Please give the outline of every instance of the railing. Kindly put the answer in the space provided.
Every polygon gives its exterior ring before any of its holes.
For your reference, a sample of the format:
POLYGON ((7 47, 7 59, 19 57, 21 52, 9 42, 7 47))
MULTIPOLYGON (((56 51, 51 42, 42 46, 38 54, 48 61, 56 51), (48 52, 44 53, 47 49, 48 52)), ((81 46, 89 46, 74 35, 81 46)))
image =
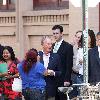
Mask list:
MULTIPOLYGON (((55 11, 54 9, 53 11, 51 10, 49 11, 36 11, 28 12, 24 12, 22 16, 23 20, 23 25, 45 25, 60 24, 65 24, 69 25, 69 14, 68 10, 55 11)), ((12 12, 0 12, 0 26, 12 26, 16 24, 16 13, 14 12, 10 13, 12 12)))
POLYGON ((15 12, 14 13, 8 12, 0 12, 0 26, 15 26, 16 21, 15 12))
POLYGON ((58 10, 60 11, 54 10, 47 11, 49 10, 45 11, 36 11, 24 13, 23 17, 23 21, 24 25, 45 25, 60 24, 69 24, 69 14, 68 10, 58 10))
POLYGON ((9 23, 15 23, 15 17, 0 17, 0 24, 9 23))
POLYGON ((44 25, 42 24, 44 23, 45 24, 49 22, 51 23, 52 22, 60 22, 61 24, 61 21, 64 25, 64 23, 68 24, 68 15, 64 14, 66 15, 46 15, 42 16, 44 15, 38 16, 24 16, 23 19, 24 25, 33 24, 37 24, 35 23, 40 24, 44 25))

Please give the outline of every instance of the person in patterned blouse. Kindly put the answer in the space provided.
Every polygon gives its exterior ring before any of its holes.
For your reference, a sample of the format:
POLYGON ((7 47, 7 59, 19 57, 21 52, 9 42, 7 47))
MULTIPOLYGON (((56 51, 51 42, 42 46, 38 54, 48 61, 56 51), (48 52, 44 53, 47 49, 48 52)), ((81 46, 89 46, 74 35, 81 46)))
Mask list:
POLYGON ((4 62, 8 65, 7 66, 8 71, 2 74, 0 74, 0 77, 2 77, 2 82, 1 80, 2 84, 2 87, 0 87, 1 90, 3 90, 2 93, 4 96, 4 100, 22 100, 22 96, 20 92, 16 92, 12 90, 12 84, 15 77, 18 77, 18 73, 17 64, 19 62, 17 58, 16 58, 13 50, 12 47, 8 46, 4 46, 4 48, 2 54, 4 62))

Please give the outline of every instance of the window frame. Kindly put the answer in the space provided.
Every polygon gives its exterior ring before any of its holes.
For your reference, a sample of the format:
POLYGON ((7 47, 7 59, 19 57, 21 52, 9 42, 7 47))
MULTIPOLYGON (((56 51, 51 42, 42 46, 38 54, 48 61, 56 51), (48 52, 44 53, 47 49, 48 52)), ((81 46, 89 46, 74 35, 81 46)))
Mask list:
POLYGON ((15 4, 12 3, 11 0, 6 0, 6 5, 3 5, 3 0, 2 0, 2 4, 0 6, 0 11, 15 11, 15 4))
MULTIPOLYGON (((44 7, 44 9, 43 10, 57 10, 57 9, 59 10, 59 9, 69 9, 69 0, 67 0, 65 1, 67 3, 67 6, 65 6, 63 7, 63 5, 64 3, 63 2, 65 2, 61 0, 55 0, 55 4, 51 1, 51 4, 54 4, 53 6, 51 7, 51 5, 49 4, 50 2, 48 2, 48 5, 46 5, 46 7, 44 7), (50 8, 49 8, 50 5, 50 8), (62 3, 63 3, 63 4, 62 3), (68 6, 68 7, 67 7, 68 6)), ((43 5, 39 3, 39 0, 33 0, 33 10, 42 10, 43 6, 45 6, 45 3, 43 5)), ((66 4, 65 4, 66 5, 66 4)))

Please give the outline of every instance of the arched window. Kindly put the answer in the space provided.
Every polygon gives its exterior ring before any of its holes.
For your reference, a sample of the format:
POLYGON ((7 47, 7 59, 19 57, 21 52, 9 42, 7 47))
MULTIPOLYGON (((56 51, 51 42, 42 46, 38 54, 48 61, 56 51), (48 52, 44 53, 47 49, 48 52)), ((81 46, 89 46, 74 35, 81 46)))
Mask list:
POLYGON ((55 9, 66 9, 64 8, 68 9, 69 7, 69 0, 33 0, 33 9, 36 10, 41 10, 52 9, 50 10, 55 9))
POLYGON ((0 0, 0 11, 7 11, 5 10, 9 11, 7 10, 11 11, 14 11, 15 9, 15 0, 0 0))

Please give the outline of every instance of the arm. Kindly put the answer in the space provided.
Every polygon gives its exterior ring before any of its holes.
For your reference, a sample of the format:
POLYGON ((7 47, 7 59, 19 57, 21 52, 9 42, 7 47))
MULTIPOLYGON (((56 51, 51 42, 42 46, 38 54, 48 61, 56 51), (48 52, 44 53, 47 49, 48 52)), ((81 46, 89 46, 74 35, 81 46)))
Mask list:
POLYGON ((51 60, 48 66, 50 67, 47 67, 51 69, 48 69, 48 72, 50 76, 59 77, 61 74, 61 63, 60 56, 58 54, 54 54, 53 52, 52 56, 53 55, 50 60, 51 60), (52 60, 52 58, 53 58, 53 59, 52 60))
POLYGON ((48 74, 48 70, 45 70, 43 73, 44 76, 47 76, 48 74))
POLYGON ((56 64, 55 77, 59 77, 61 74, 61 69, 62 71, 61 64, 61 60, 59 55, 57 54, 56 58, 57 56, 56 63, 58 64, 56 64))
POLYGON ((78 50, 74 45, 73 48, 73 65, 72 70, 77 73, 79 72, 79 70, 76 65, 76 62, 77 58, 76 60, 77 56, 78 50))
POLYGON ((19 78, 19 73, 17 73, 13 75, 8 74, 10 75, 4 76, 8 79, 13 78, 19 78))
POLYGON ((73 46, 69 44, 67 48, 66 61, 66 69, 65 80, 64 78, 65 82, 64 83, 69 85, 71 81, 71 76, 73 63, 73 46))
POLYGON ((90 84, 90 81, 91 77, 90 79, 91 73, 91 69, 90 56, 90 49, 88 52, 88 81, 90 84))
POLYGON ((4 73, 0 73, 0 77, 4 77, 8 75, 8 72, 4 73))
POLYGON ((15 78, 19 77, 18 69, 16 64, 14 63, 13 62, 10 66, 9 70, 8 71, 8 75, 6 77, 7 79, 14 78, 15 78))

